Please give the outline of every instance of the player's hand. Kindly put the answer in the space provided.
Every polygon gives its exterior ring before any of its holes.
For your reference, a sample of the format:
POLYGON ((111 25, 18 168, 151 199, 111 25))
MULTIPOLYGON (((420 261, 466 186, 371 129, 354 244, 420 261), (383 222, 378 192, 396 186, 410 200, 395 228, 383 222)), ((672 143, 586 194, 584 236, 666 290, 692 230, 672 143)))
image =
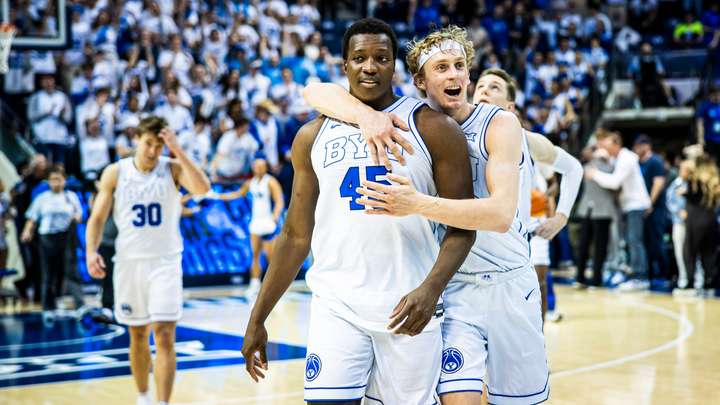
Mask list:
POLYGON ((550 218, 545 221, 535 230, 535 234, 545 239, 550 240, 554 238, 566 225, 569 219, 563 214, 559 213, 554 216, 550 218))
POLYGON ((251 377, 255 382, 259 382, 259 378, 265 379, 265 374, 262 372, 268 370, 268 366, 266 354, 266 347, 268 339, 267 332, 263 324, 249 323, 244 338, 242 349, 242 353, 245 360, 246 370, 251 377))
POLYGON ((356 189, 357 192, 365 197, 358 198, 357 203, 367 206, 366 213, 376 215, 382 214, 386 215, 401 216, 415 214, 419 212, 422 199, 422 194, 417 191, 412 184, 410 179, 390 173, 386 175, 387 179, 398 184, 392 185, 387 185, 369 181, 362 181, 363 186, 356 189))
POLYGON ((171 152, 176 153, 176 151, 181 150, 181 148, 178 142, 177 137, 174 130, 169 127, 165 127, 158 134, 170 151, 171 152))
POLYGON ((586 166, 584 173, 584 178, 587 180, 592 180, 597 170, 593 167, 589 166, 586 166))
POLYGON ((21 239, 20 237, 21 242, 28 243, 32 241, 33 237, 33 233, 31 232, 23 231, 21 234, 21 239))
POLYGON ((91 277, 96 279, 100 279, 105 278, 106 274, 105 270, 106 266, 103 259, 101 255, 96 252, 91 252, 86 255, 86 263, 88 271, 91 277))
POLYGON ((388 330, 393 330, 393 333, 414 336, 420 333, 431 319, 435 312, 440 293, 434 291, 424 285, 420 286, 402 298, 396 306, 390 316, 391 321, 388 326, 388 330))
POLYGON ((398 145, 409 153, 413 153, 412 145, 397 131, 398 128, 405 131, 410 131, 407 125, 400 117, 392 113, 376 112, 371 114, 363 115, 358 124, 362 135, 368 146, 373 162, 385 166, 388 170, 393 169, 385 148, 389 149, 392 154, 402 165, 407 164, 398 145))

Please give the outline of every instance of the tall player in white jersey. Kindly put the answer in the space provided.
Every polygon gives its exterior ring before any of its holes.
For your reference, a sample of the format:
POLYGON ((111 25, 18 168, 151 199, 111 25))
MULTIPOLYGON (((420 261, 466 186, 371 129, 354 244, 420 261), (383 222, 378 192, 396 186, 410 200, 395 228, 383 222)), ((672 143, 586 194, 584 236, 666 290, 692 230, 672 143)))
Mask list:
MULTIPOLYGON (((277 241, 275 256, 285 259, 272 261, 249 321, 242 350, 248 372, 256 381, 267 367, 265 319, 291 282, 312 246, 314 262, 307 275, 307 282, 313 293, 305 374, 305 401, 357 405, 365 398, 368 403, 403 404, 435 404, 435 385, 439 377, 442 350, 440 297, 447 283, 465 258, 474 240, 474 233, 449 227, 439 245, 431 221, 418 216, 399 218, 366 216, 365 207, 357 203, 357 188, 364 179, 384 180, 388 173, 386 167, 373 165, 367 145, 356 127, 321 116, 302 127, 293 143, 292 158, 295 174, 291 201, 286 223, 277 241)), ((468 198, 473 195, 465 141, 459 126, 446 116, 430 109, 420 101, 393 95, 391 85, 398 43, 390 26, 376 19, 364 19, 352 24, 343 37, 343 58, 352 94, 373 108, 396 113, 411 129, 402 135, 420 152, 406 157, 406 166, 395 168, 421 190, 448 198, 468 198)))
POLYGON ((151 361, 149 334, 152 329, 156 348, 156 359, 153 367, 158 403, 165 404, 169 401, 175 374, 175 326, 182 314, 182 270, 181 265, 183 245, 179 224, 181 210, 179 184, 193 194, 206 194, 209 189, 209 181, 201 169, 194 164, 182 150, 175 135, 163 118, 149 117, 142 120, 138 127, 136 154, 112 164, 104 170, 99 183, 99 189, 86 230, 86 261, 90 275, 96 278, 105 277, 105 264, 98 251, 102 230, 112 207, 113 218, 119 231, 115 243, 114 270, 115 316, 118 322, 130 326, 130 365, 139 394, 137 405, 152 404, 148 394, 148 384, 151 361), (160 156, 165 146, 176 156, 175 160, 160 156))
MULTIPOLYGON (((476 200, 451 202, 418 194, 409 186, 372 185, 375 191, 358 190, 384 201, 360 200, 368 205, 380 208, 376 213, 403 215, 414 213, 464 228, 480 230, 471 254, 446 292, 447 316, 443 328, 445 349, 443 361, 443 372, 438 390, 444 403, 479 403, 487 366, 490 370, 490 403, 536 403, 548 398, 548 375, 541 327, 537 281, 528 256, 527 228, 522 224, 525 188, 529 205, 529 190, 532 174, 528 145, 516 119, 488 104, 473 106, 467 102, 466 91, 469 80, 467 65, 472 58, 472 46, 461 29, 450 26, 410 45, 407 62, 419 90, 427 95, 431 105, 449 115, 461 124, 467 139, 473 169, 476 200), (529 294, 520 298, 510 292, 514 289, 526 290, 529 294), (527 357, 519 358, 516 353, 526 353, 527 357)), ((359 122, 363 134, 375 148, 379 160, 388 163, 384 157, 385 149, 396 151, 395 141, 407 150, 406 142, 397 136, 391 124, 403 126, 392 114, 383 115, 367 109, 335 85, 314 84, 305 88, 304 95, 312 105, 322 112, 350 122, 359 122)), ((391 174, 389 178, 407 184, 406 179, 391 174)))
MULTIPOLYGON (((529 229, 533 235, 531 241, 531 256, 537 272, 542 294, 542 311, 544 320, 547 309, 547 291, 546 274, 548 266, 549 252, 549 241, 566 225, 580 187, 583 176, 583 169, 581 163, 561 148, 553 145, 545 136, 525 130, 532 161, 549 166, 557 173, 561 174, 560 191, 558 203, 554 215, 541 221, 528 221, 529 229)), ((517 85, 514 79, 508 73, 501 69, 487 69, 481 73, 477 83, 474 95, 474 103, 487 103, 495 105, 516 114, 515 101, 517 85)), ((531 208, 531 194, 535 181, 529 178, 524 185, 522 191, 523 196, 520 203, 522 215, 529 219, 531 208)))

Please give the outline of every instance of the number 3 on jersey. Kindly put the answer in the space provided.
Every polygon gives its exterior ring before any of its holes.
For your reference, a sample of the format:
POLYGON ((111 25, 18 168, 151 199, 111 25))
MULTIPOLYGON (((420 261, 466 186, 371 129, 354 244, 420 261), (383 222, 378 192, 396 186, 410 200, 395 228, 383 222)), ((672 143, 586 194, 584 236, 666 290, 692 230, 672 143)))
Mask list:
POLYGON ((144 227, 146 224, 154 227, 160 225, 162 221, 162 211, 160 203, 151 203, 147 205, 138 204, 132 205, 132 210, 136 213, 136 217, 132 222, 135 227, 144 227))
MULTIPOLYGON (((356 187, 361 187, 360 172, 360 166, 349 167, 342 181, 339 190, 341 198, 351 198, 349 204, 350 210, 364 210, 364 205, 356 203, 356 199, 361 197, 362 195, 356 192, 356 187)), ((377 176, 382 176, 388 173, 387 169, 383 166, 367 166, 365 169, 366 179, 369 181, 380 183, 380 184, 391 185, 391 183, 385 180, 377 180, 377 176)))

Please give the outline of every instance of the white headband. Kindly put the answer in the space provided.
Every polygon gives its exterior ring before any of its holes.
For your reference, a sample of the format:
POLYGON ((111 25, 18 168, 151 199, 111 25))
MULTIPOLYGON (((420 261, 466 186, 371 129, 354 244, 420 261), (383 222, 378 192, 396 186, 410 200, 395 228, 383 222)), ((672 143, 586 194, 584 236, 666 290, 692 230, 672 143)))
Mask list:
POLYGON ((426 50, 421 53, 418 59, 418 71, 420 71, 425 63, 432 57, 439 52, 443 52, 451 50, 459 50, 466 58, 466 53, 464 47, 458 42, 454 40, 450 39, 446 39, 441 42, 432 46, 426 50))

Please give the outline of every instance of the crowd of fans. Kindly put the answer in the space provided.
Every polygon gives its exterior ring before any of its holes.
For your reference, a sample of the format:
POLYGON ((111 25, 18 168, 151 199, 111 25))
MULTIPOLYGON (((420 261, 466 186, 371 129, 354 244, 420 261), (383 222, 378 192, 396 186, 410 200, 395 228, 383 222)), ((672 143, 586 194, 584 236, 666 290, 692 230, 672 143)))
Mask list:
MULTIPOLYGON (((236 184, 251 177, 251 162, 259 154, 265 158, 289 201, 292 173, 289 152, 296 131, 315 115, 299 94, 304 85, 313 81, 332 81, 347 87, 340 56, 329 51, 338 45, 324 43, 322 18, 314 1, 244 0, 211 1, 201 0, 68 0, 73 46, 65 51, 11 51, 3 98, 27 122, 34 147, 44 158, 26 167, 24 187, 33 188, 45 163, 63 163, 68 174, 81 180, 89 191, 107 163, 132 154, 132 138, 139 120, 148 115, 164 116, 178 134, 182 148, 218 182, 236 184)), ((661 83, 662 66, 651 48, 663 33, 671 39, 662 46, 717 48, 720 37, 720 13, 715 2, 704 8, 691 1, 684 2, 685 18, 668 27, 658 17, 658 1, 591 1, 581 11, 572 0, 487 0, 483 1, 435 0, 392 1, 378 0, 371 3, 370 13, 392 24, 401 39, 424 35, 437 26, 456 24, 466 28, 476 50, 471 72, 472 81, 485 68, 501 67, 511 72, 520 82, 517 103, 526 127, 565 145, 578 141, 591 96, 608 94, 609 59, 615 54, 641 52, 630 68, 638 84, 654 83, 653 95, 637 89, 643 106, 672 93, 661 83)), ((11 20, 27 32, 50 34, 58 29, 52 2, 22 0, 11 11, 11 20)), ((621 212, 641 211, 639 216, 633 212, 633 240, 643 239, 642 227, 655 220, 664 197, 646 177, 647 193, 653 205, 621 212)), ((611 217, 594 205, 580 216, 610 238, 611 217)), ((396 94, 413 96, 418 94, 400 59, 394 81, 396 94)), ((718 100, 698 114, 698 125, 705 127, 718 100)), ((23 229, 28 201, 17 203, 19 229, 23 229)), ((607 160, 593 165, 595 172, 612 172, 618 169, 607 160)), ((712 126, 704 131, 709 145, 720 143, 712 126)), ((667 258, 660 257, 654 266, 667 276, 667 258)), ((597 195, 612 188, 596 184, 597 195)), ((648 246, 653 261, 659 247, 648 246)), ((640 266, 632 270, 641 276, 645 270, 640 266)), ((604 264, 604 257, 597 252, 594 258, 604 264)), ((589 256, 581 247, 580 261, 589 256)), ((590 154, 588 160, 605 159, 590 154)))

